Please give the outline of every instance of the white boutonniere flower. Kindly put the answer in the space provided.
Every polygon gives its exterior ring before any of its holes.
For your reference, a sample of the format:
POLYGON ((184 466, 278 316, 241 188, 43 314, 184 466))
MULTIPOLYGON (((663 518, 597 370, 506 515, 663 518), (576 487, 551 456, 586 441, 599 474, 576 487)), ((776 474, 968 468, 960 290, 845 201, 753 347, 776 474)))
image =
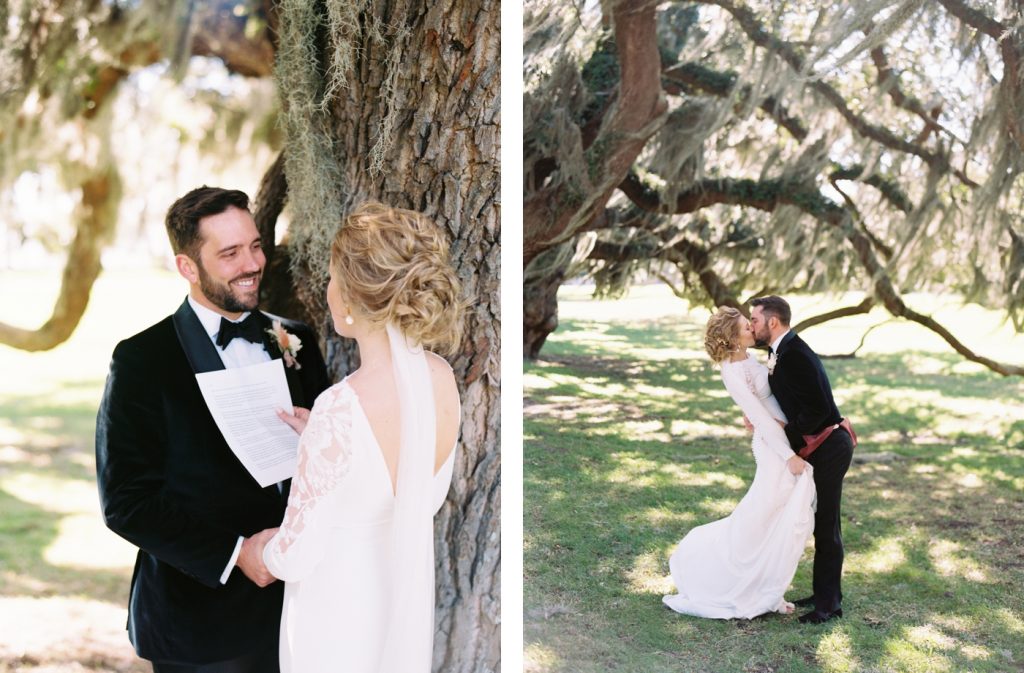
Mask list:
POLYGON ((769 375, 773 375, 777 360, 777 354, 773 352, 769 356, 767 360, 766 365, 769 375))
POLYGON ((297 361, 296 356, 298 352, 302 347, 301 340, 296 336, 285 330, 280 321, 276 320, 272 322, 272 328, 266 330, 267 333, 271 335, 281 352, 286 365, 297 369, 301 369, 301 364, 297 361))

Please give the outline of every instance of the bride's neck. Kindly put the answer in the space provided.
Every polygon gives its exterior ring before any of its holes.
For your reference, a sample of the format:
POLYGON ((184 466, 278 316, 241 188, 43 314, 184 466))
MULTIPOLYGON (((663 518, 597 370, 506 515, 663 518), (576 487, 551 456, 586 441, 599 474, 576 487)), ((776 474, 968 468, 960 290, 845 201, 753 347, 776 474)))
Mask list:
POLYGON ((359 371, 370 372, 390 366, 391 360, 389 341, 385 328, 381 327, 356 336, 359 354, 360 364, 359 371))
POLYGON ((741 361, 746 360, 748 356, 746 348, 742 348, 731 355, 728 359, 731 362, 737 362, 741 361))

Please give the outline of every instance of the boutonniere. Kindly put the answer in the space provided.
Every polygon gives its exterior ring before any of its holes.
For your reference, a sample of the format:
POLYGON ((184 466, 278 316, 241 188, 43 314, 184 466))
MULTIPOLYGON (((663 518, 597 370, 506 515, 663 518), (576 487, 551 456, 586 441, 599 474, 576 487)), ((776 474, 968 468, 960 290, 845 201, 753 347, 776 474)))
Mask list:
POLYGON ((773 375, 777 360, 777 354, 773 351, 769 356, 766 364, 768 371, 769 375, 773 375))
POLYGON ((298 352, 302 347, 301 340, 293 334, 285 330, 279 320, 274 320, 271 327, 265 331, 272 337, 281 352, 286 365, 297 369, 301 369, 301 364, 297 361, 296 356, 298 352))

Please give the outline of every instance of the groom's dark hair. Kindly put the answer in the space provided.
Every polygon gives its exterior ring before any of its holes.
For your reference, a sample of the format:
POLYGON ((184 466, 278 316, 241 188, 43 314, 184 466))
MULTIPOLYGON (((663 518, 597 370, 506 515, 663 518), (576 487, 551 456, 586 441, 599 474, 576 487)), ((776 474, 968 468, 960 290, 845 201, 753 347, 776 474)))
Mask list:
POLYGON ((234 207, 248 211, 249 205, 249 198, 243 191, 204 186, 189 192, 174 202, 167 213, 165 224, 174 254, 184 254, 198 261, 198 251, 202 244, 199 223, 202 218, 222 213, 230 207, 234 207))
POLYGON ((751 307, 761 306, 763 315, 776 317, 781 324, 788 327, 790 324, 792 314, 790 306, 783 298, 773 295, 762 297, 751 300, 751 307))

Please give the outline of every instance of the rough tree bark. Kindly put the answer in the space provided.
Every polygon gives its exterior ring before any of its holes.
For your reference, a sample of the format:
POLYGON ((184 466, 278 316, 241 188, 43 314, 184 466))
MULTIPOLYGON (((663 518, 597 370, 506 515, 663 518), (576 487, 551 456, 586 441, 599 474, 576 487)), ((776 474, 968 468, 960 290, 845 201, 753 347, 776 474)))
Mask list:
POLYGON ((499 3, 495 0, 367 0, 361 3, 328 2, 314 6, 298 1, 279 4, 280 46, 276 73, 285 117, 288 201, 292 216, 288 240, 294 288, 326 338, 329 367, 336 377, 352 368, 352 353, 333 335, 324 301, 326 249, 344 214, 368 198, 425 213, 450 233, 453 262, 469 302, 461 351, 451 360, 463 399, 463 423, 452 487, 447 501, 435 521, 438 586, 434 670, 449 673, 485 673, 499 668, 500 478, 499 441, 500 408, 499 187, 499 3))

